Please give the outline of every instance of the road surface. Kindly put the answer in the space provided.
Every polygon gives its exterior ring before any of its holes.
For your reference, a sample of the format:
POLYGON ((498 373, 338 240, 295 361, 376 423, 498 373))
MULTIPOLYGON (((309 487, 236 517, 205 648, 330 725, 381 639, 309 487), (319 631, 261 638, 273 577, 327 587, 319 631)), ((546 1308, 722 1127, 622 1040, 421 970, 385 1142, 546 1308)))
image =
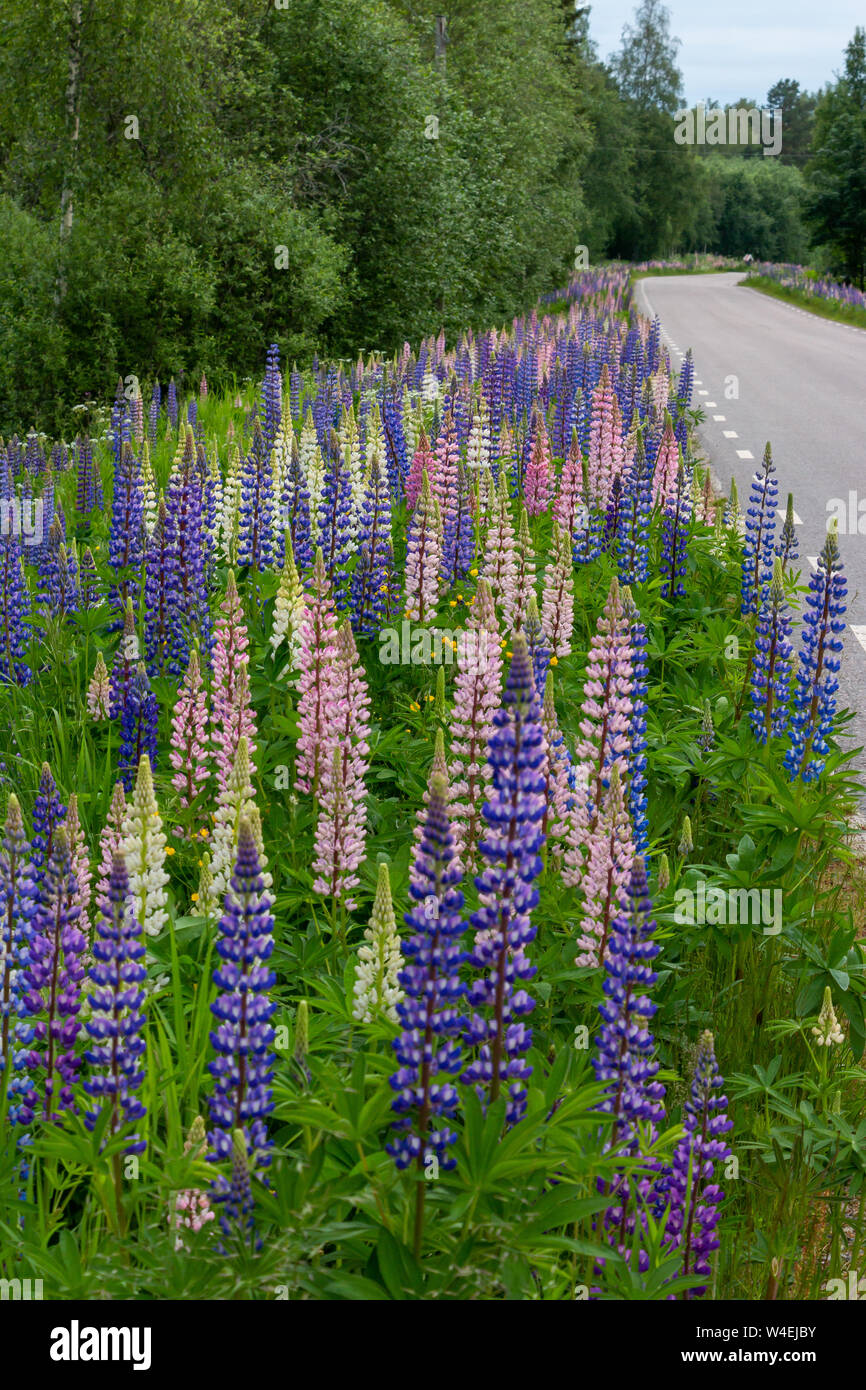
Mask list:
MULTIPOLYGON (((824 542, 829 519, 842 513, 839 525, 839 545, 848 581, 848 613, 838 701, 858 713, 850 728, 854 747, 866 744, 866 331, 819 317, 743 286, 741 272, 688 276, 649 277, 636 283, 636 303, 643 313, 660 318, 663 337, 676 366, 691 347, 695 364, 694 404, 706 413, 700 432, 705 452, 726 493, 735 477, 742 509, 747 506, 751 479, 769 440, 777 470, 781 510, 792 491, 804 582, 824 542)), ((866 773, 866 753, 861 753, 853 765, 866 773)))

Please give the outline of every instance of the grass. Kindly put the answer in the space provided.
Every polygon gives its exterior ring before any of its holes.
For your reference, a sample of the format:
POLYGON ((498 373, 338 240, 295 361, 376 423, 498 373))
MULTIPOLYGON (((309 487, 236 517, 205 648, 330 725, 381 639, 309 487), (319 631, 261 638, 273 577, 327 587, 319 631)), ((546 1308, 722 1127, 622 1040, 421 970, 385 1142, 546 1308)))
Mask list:
POLYGON ((842 304, 809 296, 802 290, 780 286, 765 276, 749 276, 741 285, 804 309, 811 313, 824 318, 866 329, 866 311, 855 306, 842 304))

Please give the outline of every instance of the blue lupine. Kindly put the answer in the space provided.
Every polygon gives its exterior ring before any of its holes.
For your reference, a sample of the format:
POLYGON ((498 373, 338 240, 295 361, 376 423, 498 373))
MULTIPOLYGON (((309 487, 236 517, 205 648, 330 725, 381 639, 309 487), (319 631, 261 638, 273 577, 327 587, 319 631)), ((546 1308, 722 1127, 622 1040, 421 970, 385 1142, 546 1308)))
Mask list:
POLYGON ((543 701, 547 675, 550 665, 551 651, 547 643, 539 615, 536 595, 532 592, 528 600, 523 628, 526 640, 528 653, 533 673, 535 688, 539 700, 543 701))
MULTIPOLYGON (((273 1048, 274 1032, 270 1020, 276 1007, 269 994, 276 977, 267 964, 274 948, 271 900, 265 888, 254 831, 247 816, 240 820, 236 861, 222 915, 216 947, 220 962, 213 975, 219 994, 210 1009, 218 1025, 209 1035, 217 1056, 207 1067, 215 1083, 209 1106, 211 1124, 209 1161, 220 1162, 233 1157, 235 1130, 242 1132, 250 1167, 263 1171, 272 1160, 265 1118, 273 1110, 272 1081, 275 1059, 273 1048)), ((220 1221, 223 1231, 230 1235, 237 1220, 232 1184, 221 1174, 212 1187, 212 1198, 222 1206, 220 1221)))
POLYGON ((76 499, 76 512, 84 517, 94 510, 96 503, 96 496, 94 484, 94 470, 92 445, 90 439, 86 435, 77 437, 75 447, 77 476, 76 499))
POLYGON ((0 843, 0 1082, 4 1071, 8 1071, 7 1094, 9 1123, 27 1125, 32 1121, 36 1097, 26 1062, 34 1031, 24 1006, 25 972, 30 962, 30 947, 35 909, 35 887, 29 860, 29 851, 17 796, 10 794, 3 839, 0 843))
MULTIPOLYGON (((695 1069, 688 1099, 684 1105, 683 1124, 686 1132, 676 1148, 670 1170, 661 1186, 663 1199, 669 1210, 665 1233, 667 1251, 682 1251, 681 1276, 710 1274, 709 1256, 720 1244, 716 1231, 719 1218, 718 1207, 725 1194, 713 1180, 714 1168, 729 1156, 730 1148, 722 1136, 732 1128, 732 1122, 726 1115, 727 1099, 720 1091, 724 1083, 715 1058, 713 1034, 706 1030, 701 1036, 695 1069)), ((686 1291, 684 1296, 688 1299, 702 1296, 707 1286, 698 1286, 686 1291)))
POLYGON ((847 585, 835 535, 832 531, 827 537, 814 574, 810 577, 808 594, 802 618, 794 703, 790 724, 790 746, 784 760, 791 782, 801 777, 804 782, 816 781, 823 771, 829 749, 828 736, 832 732, 843 644, 840 636, 845 630, 847 585))
POLYGON ((194 437, 188 427, 182 460, 170 476, 166 493, 166 521, 170 552, 171 580, 176 598, 170 610, 169 672, 177 677, 185 673, 192 644, 197 644, 202 654, 209 654, 212 643, 211 620, 209 610, 202 486, 196 459, 194 437))
POLYGON ((799 558, 799 545, 794 517, 793 494, 789 493, 787 499, 786 514, 775 549, 775 555, 779 557, 781 561, 782 571, 784 572, 789 564, 799 558))
POLYGON ((238 563, 243 566, 251 566, 260 571, 269 567, 273 560, 274 543, 272 522, 273 498, 273 482, 268 446, 257 417, 253 426, 253 441, 249 454, 244 458, 241 469, 241 495, 238 523, 238 563))
POLYGON ((38 886, 44 878, 44 870, 51 856, 55 833, 66 817, 67 807, 60 799, 50 766, 46 761, 42 766, 39 784, 33 810, 33 831, 31 843, 31 865, 35 882, 38 886))
POLYGON ((139 663, 128 685, 120 710, 120 744, 118 758, 118 774, 127 792, 132 791, 141 756, 147 754, 151 767, 156 767, 157 755, 158 702, 151 690, 144 664, 139 663))
POLYGON ((652 510, 652 469, 648 466, 643 435, 638 433, 635 456, 627 478, 619 510, 615 549, 620 583, 629 585, 645 583, 649 576, 648 548, 652 510))
POLYGON ((767 597, 762 602, 756 628, 754 657, 752 662, 750 723, 758 743, 765 744, 770 736, 781 737, 788 727, 793 663, 793 647, 791 641, 792 622, 784 591, 781 559, 776 557, 773 578, 767 597))
POLYGON ((325 456, 325 466, 318 520, 320 541, 326 568, 338 608, 346 608, 344 585, 347 567, 352 551, 352 491, 349 470, 333 429, 325 456))
POLYGON ((166 411, 169 420, 171 424, 172 429, 176 431, 178 424, 178 413, 177 390, 173 376, 170 380, 167 392, 166 411))
MULTIPOLYGON (((144 1079, 143 1057, 146 1044, 142 1036, 145 969, 141 925, 134 915, 129 896, 129 876, 123 856, 115 853, 109 877, 107 910, 101 912, 92 951, 95 963, 90 967, 90 1015, 84 1025, 93 1045, 84 1053, 91 1072, 83 1084, 86 1093, 112 1109, 107 1131, 112 1136, 145 1117, 145 1108, 136 1095, 144 1079)), ((147 1143, 135 1133, 129 1135, 123 1149, 128 1154, 143 1153, 147 1143)), ((85 1125, 93 1130, 101 1114, 101 1105, 85 1113, 85 1125)))
POLYGON ((596 510, 592 501, 589 483, 587 458, 583 457, 581 462, 582 474, 582 500, 575 513, 572 550, 574 562, 578 564, 589 564, 601 555, 604 516, 596 510))
POLYGON ((147 671, 151 678, 164 673, 171 658, 169 647, 172 630, 172 615, 178 606, 178 590, 175 572, 176 561, 164 498, 160 496, 156 523, 148 542, 145 559, 145 655, 147 671))
POLYGON ((262 418, 261 423, 266 453, 269 454, 276 440, 282 420, 282 377, 279 365, 279 346, 273 343, 268 347, 262 397, 262 418))
MULTIPOLYGON (((605 1095, 598 1109, 613 1119, 612 1135, 605 1148, 618 1156, 635 1158, 643 1151, 640 1125, 649 1125, 648 1138, 653 1139, 656 1124, 664 1119, 664 1088, 656 1079, 659 1064, 654 1058, 654 1039, 646 1024, 657 1010, 647 993, 658 978, 650 963, 659 954, 644 859, 635 857, 628 889, 628 908, 614 916, 605 959, 604 1002, 598 1007, 604 1023, 596 1040, 597 1055, 591 1060, 597 1081, 605 1083, 605 1095)), ((648 1162, 643 1172, 621 1173, 609 1184, 599 1179, 599 1190, 612 1199, 602 1220, 609 1244, 628 1260, 636 1231, 643 1225, 657 1179, 656 1164, 648 1162)), ((638 1268, 642 1272, 649 1268, 649 1257, 638 1241, 638 1268)))
POLYGON ((148 435, 151 449, 156 449, 158 424, 161 402, 161 391, 160 384, 158 378, 154 383, 148 415, 148 435))
POLYGON ((288 531, 297 568, 300 572, 312 566, 314 558, 312 540, 309 492, 301 465, 297 440, 293 437, 290 462, 285 475, 281 500, 281 524, 284 532, 288 531))
POLYGON ((457 1005, 466 988, 459 978, 464 899, 458 885, 462 876, 455 860, 455 844, 447 809, 448 790, 444 776, 432 776, 423 834, 415 850, 409 890, 414 905, 403 917, 413 934, 400 942, 405 964, 397 976, 405 996, 396 1006, 403 1032, 393 1043, 399 1066, 389 1081, 397 1096, 392 1102, 397 1136, 386 1148, 400 1170, 414 1162, 422 1173, 433 1156, 444 1171, 456 1166, 449 1149, 457 1137, 448 1124, 458 1105, 458 1092, 450 1078, 461 1070, 461 1048, 458 1040, 464 1026, 457 1005))
POLYGON ((678 466, 676 490, 664 511, 662 534, 662 549, 659 568, 663 578, 661 589, 662 598, 673 598, 685 593, 683 578, 685 574, 691 511, 691 500, 686 472, 681 461, 678 466))
POLYGON ((765 448, 761 469, 754 474, 746 518, 742 560, 741 615, 756 613, 766 595, 772 574, 778 498, 778 483, 769 442, 765 448))
POLYGON ((532 1034, 522 1021, 535 1005, 521 984, 536 974, 524 951, 537 934, 530 915, 538 900, 538 890, 530 885, 543 868, 539 852, 543 844, 545 738, 541 722, 541 710, 525 635, 520 631, 513 637, 513 652, 501 707, 493 717, 494 731, 488 743, 488 759, 493 771, 493 785, 482 811, 489 830, 477 847, 489 865, 474 879, 483 905, 471 916, 476 935, 469 961, 479 973, 470 985, 469 1002, 474 1011, 466 1027, 467 1042, 480 1049, 462 1077, 495 1101, 504 1082, 507 1086, 507 1123, 519 1121, 526 1107, 525 1081, 532 1072, 523 1059, 531 1044, 532 1034))
POLYGON ((61 619, 79 610, 80 598, 75 565, 63 542, 63 535, 57 515, 50 528, 48 547, 39 565, 39 584, 35 599, 37 603, 44 604, 51 615, 61 619))
POLYGON ((360 528, 358 540, 358 559, 350 581, 350 616, 354 632, 367 636, 373 636, 380 630, 382 617, 387 607, 388 560, 391 543, 391 508, 389 491, 377 458, 373 458, 360 515, 360 528))
POLYGON ((0 538, 0 683, 14 682, 20 685, 27 685, 32 678, 32 671, 25 660, 31 640, 30 616, 31 612, 30 594, 23 569, 21 543, 15 535, 3 534, 0 538))
POLYGON ((82 1063, 75 1049, 80 1030, 81 984, 85 973, 83 957, 87 942, 79 926, 78 884, 72 865, 65 827, 59 826, 54 834, 48 861, 38 888, 28 965, 24 973, 25 988, 24 1007, 33 1024, 33 1044, 27 1056, 27 1065, 36 1076, 36 1088, 42 1092, 41 1114, 47 1120, 59 1109, 74 1109, 72 1087, 82 1063))
POLYGON ((140 471, 129 443, 124 442, 119 463, 115 467, 112 515, 109 539, 109 562, 116 572, 117 582, 117 593, 122 601, 128 596, 137 594, 137 576, 128 572, 140 569, 143 557, 144 521, 143 491, 140 471))

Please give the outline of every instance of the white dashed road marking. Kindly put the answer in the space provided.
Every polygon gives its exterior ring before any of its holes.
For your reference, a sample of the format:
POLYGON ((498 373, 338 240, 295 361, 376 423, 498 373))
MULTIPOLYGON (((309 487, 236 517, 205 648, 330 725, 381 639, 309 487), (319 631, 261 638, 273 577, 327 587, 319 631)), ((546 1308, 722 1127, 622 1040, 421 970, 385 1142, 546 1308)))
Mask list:
POLYGON ((726 421, 726 416, 721 414, 714 414, 713 420, 717 422, 722 422, 726 421))
POLYGON ((754 457, 751 451, 745 450, 737 450, 737 456, 742 459, 750 460, 754 457))
POLYGON ((726 430, 722 432, 725 438, 733 439, 738 438, 738 433, 734 431, 730 430, 726 430))
POLYGON ((850 624, 851 630, 855 637, 862 647, 866 650, 866 626, 850 624))

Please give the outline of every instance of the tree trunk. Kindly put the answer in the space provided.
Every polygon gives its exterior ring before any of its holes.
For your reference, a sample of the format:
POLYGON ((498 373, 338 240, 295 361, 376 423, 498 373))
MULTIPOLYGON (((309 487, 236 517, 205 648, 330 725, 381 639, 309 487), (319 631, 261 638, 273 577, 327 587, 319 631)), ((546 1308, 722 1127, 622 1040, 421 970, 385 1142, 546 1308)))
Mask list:
MULTIPOLYGON (((79 111, 82 34, 82 0, 71 0, 70 13, 70 29, 68 53, 68 72, 65 102, 66 132, 67 147, 60 207, 60 237, 61 243, 67 240, 72 230, 74 210, 73 199, 73 183, 77 163, 80 121, 79 111)), ((56 303, 62 299, 66 290, 66 281, 61 261, 55 297, 56 303)))

